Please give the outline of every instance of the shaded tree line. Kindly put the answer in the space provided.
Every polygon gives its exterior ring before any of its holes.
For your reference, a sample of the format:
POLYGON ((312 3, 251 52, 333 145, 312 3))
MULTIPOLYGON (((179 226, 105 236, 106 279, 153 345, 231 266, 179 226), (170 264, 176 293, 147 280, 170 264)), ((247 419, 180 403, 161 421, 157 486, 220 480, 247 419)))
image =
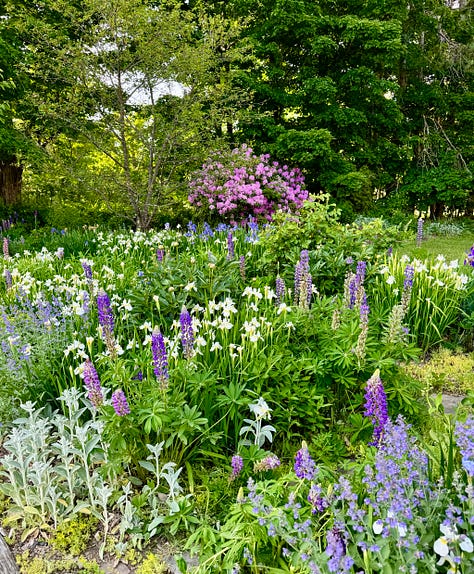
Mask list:
POLYGON ((472 1, 448 2, 441 0, 369 0, 365 1, 263 0, 194 1, 162 0, 1 0, 0 9, 0 197, 9 206, 21 201, 22 175, 29 179, 25 188, 37 203, 65 201, 89 209, 122 213, 141 227, 148 227, 159 213, 184 210, 188 175, 204 161, 211 150, 247 143, 260 153, 270 153, 276 160, 303 168, 310 192, 329 191, 348 216, 373 209, 375 196, 387 208, 416 208, 437 217, 448 210, 473 211, 474 55, 472 1))

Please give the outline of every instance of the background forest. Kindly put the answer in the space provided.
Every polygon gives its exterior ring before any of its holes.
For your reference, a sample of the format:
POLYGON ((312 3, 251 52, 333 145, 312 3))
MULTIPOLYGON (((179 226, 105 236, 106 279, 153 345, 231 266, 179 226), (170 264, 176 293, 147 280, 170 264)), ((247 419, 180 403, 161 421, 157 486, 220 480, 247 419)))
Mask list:
POLYGON ((133 0, 1 0, 0 9, 0 194, 8 211, 37 210, 43 222, 59 227, 118 219, 145 229, 156 223, 200 218, 186 202, 191 174, 204 163, 212 150, 226 150, 244 143, 280 162, 302 168, 309 193, 329 192, 342 212, 342 220, 351 221, 357 213, 405 212, 415 209, 435 217, 472 211, 474 94, 473 89, 474 59, 472 2, 437 0, 380 0, 319 2, 312 0, 147 1, 133 0))

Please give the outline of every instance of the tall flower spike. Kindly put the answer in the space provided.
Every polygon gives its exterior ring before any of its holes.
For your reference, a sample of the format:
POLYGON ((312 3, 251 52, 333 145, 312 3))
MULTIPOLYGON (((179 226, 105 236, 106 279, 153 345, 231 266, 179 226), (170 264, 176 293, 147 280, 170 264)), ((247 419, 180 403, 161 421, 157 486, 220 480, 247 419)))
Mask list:
POLYGON ((7 290, 12 288, 12 286, 13 282, 11 273, 7 268, 6 270, 5 268, 4 273, 5 282, 7 290))
POLYGON ((423 227, 424 221, 421 217, 418 219, 417 226, 417 232, 416 243, 418 247, 420 247, 423 239, 423 227))
POLYGON ((314 462, 309 453, 307 445, 304 440, 302 443, 302 448, 298 450, 295 456, 294 471, 297 477, 301 479, 313 480, 317 474, 318 470, 314 462))
POLYGON ((235 255, 235 246, 232 232, 229 232, 227 236, 227 260, 230 260, 234 259, 235 255))
POLYGON ((156 326, 152 334, 151 347, 152 345, 152 353, 154 369, 154 373, 160 384, 161 388, 166 388, 169 379, 168 360, 163 336, 158 328, 156 326))
POLYGON ((111 401, 116 415, 121 417, 130 414, 130 408, 126 397, 122 389, 117 389, 112 395, 111 401))
POLYGON ((192 318, 185 306, 183 306, 181 311, 180 318, 181 338, 183 350, 184 355, 186 359, 192 358, 194 354, 194 334, 192 322, 192 318))
POLYGON ((377 369, 367 383, 365 395, 365 409, 364 416, 369 417, 374 427, 373 436, 373 440, 370 444, 378 447, 383 437, 385 427, 389 420, 388 414, 387 399, 381 378, 379 369, 377 369))
POLYGON ((114 329, 114 318, 109 297, 105 291, 101 289, 98 294, 97 298, 98 318, 100 326, 102 327, 103 335, 107 348, 111 356, 115 358, 116 352, 115 342, 113 333, 114 329))
POLYGON ((91 266, 88 261, 84 260, 81 260, 81 265, 83 269, 84 274, 88 282, 92 281, 92 270, 91 266))
POLYGON ((6 237, 4 237, 3 240, 3 251, 4 257, 7 261, 10 257, 9 252, 9 239, 6 237))
POLYGON ((410 303, 411 295, 413 286, 414 274, 414 267, 411 265, 407 265, 404 271, 404 280, 402 296, 401 300, 401 304, 403 308, 404 314, 407 311, 410 303))
POLYGON ((104 399, 101 384, 96 370, 93 364, 90 359, 87 359, 84 365, 84 369, 83 373, 85 386, 87 390, 87 397, 95 408, 97 408, 102 404, 104 399))
POLYGON ((114 317, 112 312, 110 299, 105 291, 101 289, 98 294, 97 301, 98 312, 98 316, 99 324, 104 328, 102 329, 106 329, 111 333, 113 333, 114 327, 114 317))
POLYGON ((276 295, 275 299, 275 303, 277 307, 282 303, 285 296, 286 289, 284 280, 279 276, 277 276, 276 281, 275 295, 276 295))

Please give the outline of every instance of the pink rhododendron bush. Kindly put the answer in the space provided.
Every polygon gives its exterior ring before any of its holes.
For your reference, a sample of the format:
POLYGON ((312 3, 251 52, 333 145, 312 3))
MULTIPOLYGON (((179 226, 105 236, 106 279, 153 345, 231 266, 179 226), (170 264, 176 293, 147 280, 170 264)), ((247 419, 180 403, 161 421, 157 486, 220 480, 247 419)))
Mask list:
POLYGON ((271 161, 268 154, 257 156, 249 146, 243 144, 241 147, 228 151, 214 153, 200 171, 196 171, 190 184, 191 191, 188 198, 191 204, 205 212, 205 216, 218 216, 220 220, 239 222, 247 220, 251 217, 261 220, 271 220, 273 214, 276 210, 297 211, 308 197, 308 192, 305 188, 303 175, 298 168, 290 168, 285 165, 281 166, 277 161, 271 161))

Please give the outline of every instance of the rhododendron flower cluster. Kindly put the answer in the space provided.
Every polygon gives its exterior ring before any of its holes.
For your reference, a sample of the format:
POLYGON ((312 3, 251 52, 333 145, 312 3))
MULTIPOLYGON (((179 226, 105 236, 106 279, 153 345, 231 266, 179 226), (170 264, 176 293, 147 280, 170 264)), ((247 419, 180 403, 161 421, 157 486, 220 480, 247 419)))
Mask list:
POLYGON ((268 154, 257 156, 250 147, 244 145, 229 152, 216 152, 209 160, 195 175, 190 184, 191 191, 188 197, 190 203, 196 206, 233 222, 241 222, 253 218, 270 220, 275 210, 292 211, 299 209, 308 197, 308 193, 304 186, 304 178, 300 170, 296 168, 291 169, 285 165, 281 166, 275 161, 271 162, 268 154))

